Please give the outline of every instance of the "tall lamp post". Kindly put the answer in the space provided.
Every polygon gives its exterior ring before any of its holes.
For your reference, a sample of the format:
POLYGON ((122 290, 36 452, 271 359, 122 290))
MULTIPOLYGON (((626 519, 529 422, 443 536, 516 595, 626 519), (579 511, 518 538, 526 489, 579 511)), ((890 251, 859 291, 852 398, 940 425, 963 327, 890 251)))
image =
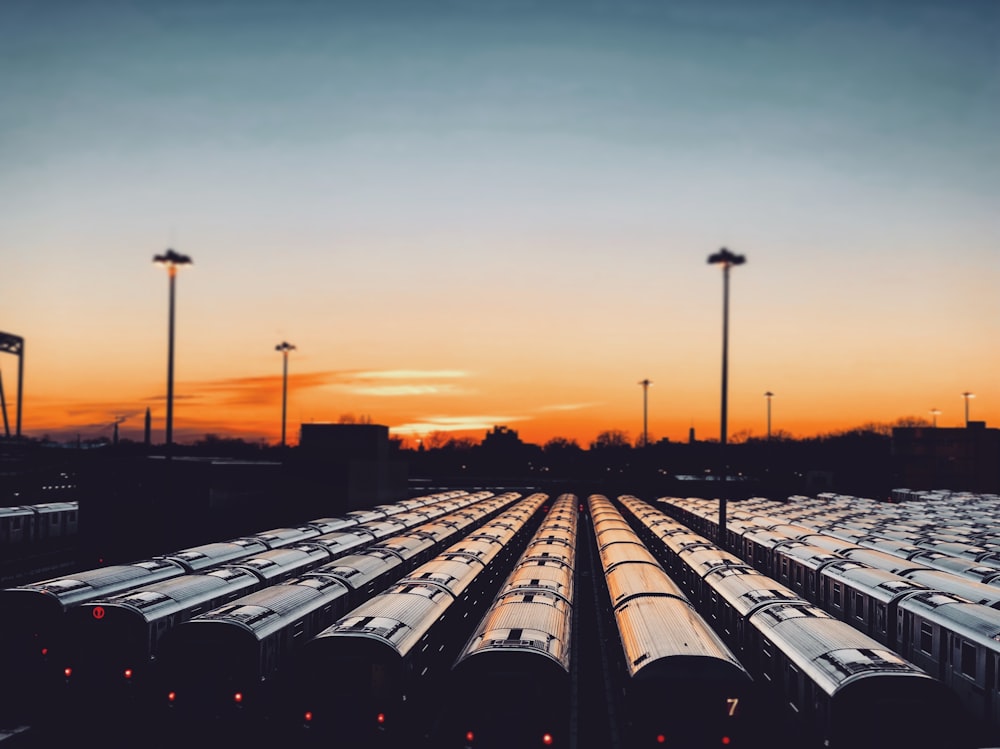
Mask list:
POLYGON ((166 418, 166 449, 168 456, 171 451, 173 427, 173 394, 174 374, 175 280, 178 266, 194 264, 190 257, 176 252, 169 248, 165 254, 154 256, 153 262, 167 268, 169 283, 169 314, 168 337, 168 368, 166 418))
POLYGON ((281 444, 283 448, 286 444, 286 424, 287 402, 288 352, 295 349, 295 346, 286 342, 282 342, 275 347, 277 351, 281 352, 283 356, 283 380, 282 403, 281 444))
POLYGON ((969 400, 975 397, 974 393, 968 392, 963 392, 962 395, 965 400, 965 425, 967 429, 969 425, 969 400))
POLYGON ((648 447, 648 401, 647 397, 648 393, 648 388, 653 382, 647 378, 638 383, 643 387, 643 447, 648 447))
POLYGON ((935 429, 937 426, 937 417, 941 412, 940 410, 936 408, 932 408, 930 412, 932 416, 933 421, 932 424, 935 429))
POLYGON ((767 400, 767 440, 770 441, 771 439, 771 398, 773 397, 774 393, 770 391, 763 393, 767 400))
POLYGON ((732 266, 744 264, 746 260, 745 256, 734 253, 723 247, 719 252, 710 255, 706 261, 710 264, 721 264, 723 269, 723 337, 722 360, 721 402, 720 448, 721 476, 722 484, 719 501, 719 544, 725 549, 728 545, 726 541, 726 522, 728 467, 726 461, 727 429, 728 371, 728 328, 729 306, 729 271, 732 266))

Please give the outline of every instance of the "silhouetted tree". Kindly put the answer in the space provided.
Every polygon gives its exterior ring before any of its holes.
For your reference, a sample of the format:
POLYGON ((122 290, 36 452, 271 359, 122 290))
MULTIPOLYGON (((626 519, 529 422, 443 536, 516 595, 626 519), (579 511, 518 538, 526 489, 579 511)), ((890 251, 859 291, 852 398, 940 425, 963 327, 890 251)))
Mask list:
POLYGON ((598 434, 595 440, 590 443, 589 449, 594 450, 631 448, 631 443, 627 432, 620 430, 607 430, 598 434))

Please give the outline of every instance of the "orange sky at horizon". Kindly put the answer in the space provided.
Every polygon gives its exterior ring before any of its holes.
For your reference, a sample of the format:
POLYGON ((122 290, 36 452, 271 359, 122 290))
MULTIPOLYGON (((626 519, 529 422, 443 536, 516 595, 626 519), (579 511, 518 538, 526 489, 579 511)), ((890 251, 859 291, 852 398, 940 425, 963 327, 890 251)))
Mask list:
MULTIPOLYGON (((971 419, 1000 428, 1000 170, 996 3, 804 4, 634 0, 628 3, 497 2, 306 4, 292 12, 285 3, 95 2, 46 5, 0 2, 0 25, 16 69, 0 78, 0 250, 0 330, 26 339, 22 432, 69 441, 111 436, 117 419, 122 437, 141 440, 145 408, 150 407, 154 443, 165 439, 168 278, 151 260, 171 247, 194 261, 177 274, 174 438, 185 443, 212 434, 278 443, 281 432, 281 341, 290 342, 287 435, 295 444, 300 424, 364 417, 400 436, 444 432, 478 439, 503 424, 533 444, 564 436, 586 447, 601 431, 620 430, 637 442, 643 429, 642 379, 650 379, 648 414, 651 439, 719 439, 723 276, 706 258, 724 247, 747 258, 731 271, 728 436, 767 434, 767 391, 772 392, 772 428, 801 438, 912 417, 963 426, 966 391, 971 419)), ((4 353, 0 367, 10 429, 14 430, 18 362, 4 353)))

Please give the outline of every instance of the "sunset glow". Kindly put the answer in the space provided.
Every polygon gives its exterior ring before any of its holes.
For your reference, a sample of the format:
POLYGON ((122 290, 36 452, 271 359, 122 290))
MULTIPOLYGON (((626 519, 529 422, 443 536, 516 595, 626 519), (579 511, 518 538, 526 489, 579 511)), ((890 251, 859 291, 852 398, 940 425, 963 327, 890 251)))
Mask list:
MULTIPOLYGON (((117 420, 122 438, 142 440, 145 410, 151 409, 153 442, 163 442, 167 367, 167 277, 149 259, 172 248, 194 262, 177 269, 174 440, 186 443, 213 434, 278 443, 281 433, 282 361, 274 345, 288 339, 288 443, 296 444, 299 424, 368 418, 411 442, 436 432, 480 438, 497 424, 539 444, 559 435, 586 445, 605 429, 642 436, 643 378, 648 378, 650 440, 719 437, 722 276, 706 259, 724 246, 748 259, 730 273, 729 435, 765 435, 769 391, 773 430, 800 437, 916 417, 945 427, 964 426, 967 391, 970 419, 1000 427, 1000 140, 999 5, 928 0, 850 9, 792 3, 589 3, 535 2, 319 4, 154 2, 61 4, 57 13, 17 0, 0 6, 0 32, 14 64, 0 80, 6 115, 0 123, 0 330, 25 338, 24 434, 62 439, 109 437, 117 420)), ((13 425, 17 359, 0 354, 3 393, 13 425)))

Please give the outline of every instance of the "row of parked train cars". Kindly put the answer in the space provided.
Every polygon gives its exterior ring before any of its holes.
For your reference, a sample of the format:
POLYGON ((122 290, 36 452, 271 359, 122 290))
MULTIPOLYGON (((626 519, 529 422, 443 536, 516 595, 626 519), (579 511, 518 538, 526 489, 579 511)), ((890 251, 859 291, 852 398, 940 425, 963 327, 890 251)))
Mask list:
POLYGON ((0 507, 0 554, 11 554, 20 553, 27 548, 44 544, 64 541, 75 538, 78 533, 78 501, 63 501, 0 507))
MULTIPOLYGON (((633 497, 559 496, 455 492, 425 497, 113 567, 0 591, 7 658, 4 668, 35 723, 59 721, 73 733, 99 726, 104 745, 160 745, 221 741, 247 745, 486 747, 589 747, 590 737, 578 735, 577 695, 591 687, 577 683, 580 659, 606 657, 607 706, 621 726, 612 743, 626 747, 974 747, 953 689, 876 637, 853 626, 709 540, 711 503, 664 499, 655 506, 633 497), (588 570, 595 550, 591 585, 605 646, 600 653, 579 651, 581 565, 588 570), (667 515, 666 509, 685 515, 685 523, 667 515)), ((736 507, 728 533, 740 535, 736 507)))
MULTIPOLYGON (((33 724, 51 723, 53 714, 74 714, 76 720, 107 725, 109 719, 124 728, 133 720, 148 720, 162 695, 171 715, 214 711, 206 698, 220 695, 205 684, 232 686, 227 703, 248 714, 268 698, 271 685, 302 643, 387 585, 520 499, 520 494, 448 492, 349 513, 339 518, 322 518, 298 527, 276 529, 122 565, 112 565, 0 591, 3 696, 1 704, 8 722, 19 718, 33 724), (175 657, 185 657, 188 664, 220 664, 214 671, 163 668, 175 657), (159 688, 175 677, 179 683, 165 692, 159 688)), ((530 498, 538 506, 544 499, 530 498)))
MULTIPOLYGON (((673 571, 690 590, 715 578, 734 577, 751 580, 764 575, 778 583, 771 589, 842 622, 931 675, 960 702, 964 716, 955 729, 967 728, 970 742, 978 746, 1000 746, 1000 532, 1000 504, 995 497, 938 493, 930 497, 915 495, 900 505, 828 493, 814 499, 793 496, 785 503, 759 497, 730 505, 724 543, 732 553, 717 553, 693 574, 676 566, 673 571)), ((718 541, 718 503, 701 499, 661 498, 656 504, 679 523, 667 537, 668 524, 656 529, 677 555, 695 557, 700 542, 688 528, 718 541)), ((739 625, 715 596, 709 593, 705 608, 723 629, 739 639, 739 625)), ((919 711, 898 718, 900 724, 933 728, 927 715, 919 711)), ((803 693, 792 702, 800 710, 807 710, 808 695, 803 693)), ((960 738, 946 737, 942 747, 951 745, 960 738)), ((761 583, 752 583, 759 600, 761 583)))

